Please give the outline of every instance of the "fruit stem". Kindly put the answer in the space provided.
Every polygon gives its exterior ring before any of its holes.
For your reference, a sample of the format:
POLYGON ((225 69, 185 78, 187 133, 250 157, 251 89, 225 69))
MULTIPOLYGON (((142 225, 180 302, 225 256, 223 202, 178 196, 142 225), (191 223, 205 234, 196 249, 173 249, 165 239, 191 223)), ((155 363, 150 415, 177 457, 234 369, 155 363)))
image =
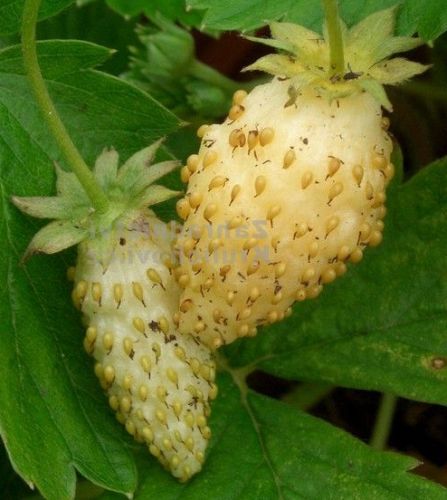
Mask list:
POLYGON ((38 60, 36 46, 36 26, 41 0, 25 0, 22 22, 22 51, 25 71, 34 96, 42 114, 56 141, 64 155, 67 162, 83 187, 90 199, 94 208, 100 213, 107 212, 109 201, 94 177, 91 171, 84 161, 81 155, 72 141, 52 101, 42 75, 38 60))
POLYGON ((371 447, 377 450, 383 451, 385 449, 389 436, 398 398, 393 394, 387 393, 383 393, 373 430, 370 442, 371 447))
POLYGON ((337 386, 324 382, 308 382, 306 383, 302 383, 282 398, 283 402, 301 411, 308 411, 310 410, 330 394, 337 386))
POLYGON ((220 73, 220 72, 196 59, 194 59, 189 69, 189 74, 207 83, 218 87, 225 91, 232 93, 245 85, 237 82, 236 82, 220 73))
POLYGON ((329 40, 330 52, 330 58, 331 76, 342 76, 345 72, 344 50, 343 39, 341 28, 340 19, 338 11, 338 5, 337 0, 323 0, 324 9, 329 40))

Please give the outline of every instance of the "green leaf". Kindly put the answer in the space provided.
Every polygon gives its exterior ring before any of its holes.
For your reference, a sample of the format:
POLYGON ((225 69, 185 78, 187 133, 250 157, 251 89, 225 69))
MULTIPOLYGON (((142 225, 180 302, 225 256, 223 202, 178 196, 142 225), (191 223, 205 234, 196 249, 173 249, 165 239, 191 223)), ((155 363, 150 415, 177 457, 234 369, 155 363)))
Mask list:
POLYGON ((188 26, 198 26, 202 18, 201 14, 197 12, 192 12, 187 9, 185 0, 152 0, 149 2, 146 0, 107 0, 107 4, 121 14, 125 16, 135 16, 143 13, 150 18, 154 18, 160 14, 173 21, 177 21, 188 26))
MULTIPOLYGON (((264 0, 228 0, 224 2, 220 0, 186 0, 188 7, 205 11, 201 28, 216 30, 233 30, 246 31, 255 29, 265 25, 274 20, 294 22, 316 30, 320 33, 323 20, 323 14, 321 0, 309 0, 297 2, 296 0, 278 0, 274 2, 268 2, 264 0)), ((447 30, 447 10, 444 3, 438 0, 427 0, 423 2, 416 0, 344 0, 340 2, 342 18, 351 26, 376 11, 397 5, 400 5, 397 27, 397 33, 401 35, 411 35, 417 32, 426 40, 434 40, 447 30)))
MULTIPOLYGON (((445 490, 441 487, 406 472, 417 464, 417 460, 392 453, 376 452, 360 441, 326 423, 277 401, 252 392, 242 394, 228 374, 222 374, 219 378, 220 395, 214 403, 211 421, 213 436, 203 471, 187 484, 179 484, 165 473, 148 454, 139 456, 140 485, 134 500, 174 500, 179 498, 192 500, 205 498, 245 500, 258 499, 289 499, 306 498, 313 499, 330 498, 334 500, 351 498, 390 499, 424 498, 437 499, 445 498, 445 490)), ((100 500, 113 499, 114 495, 104 494, 100 500)))
MULTIPOLYGON (((63 164, 59 151, 43 123, 23 73, 19 46, 0 51, 0 229, 3 236, 0 245, 0 279, 5 285, 0 292, 1 341, 0 350, 0 433, 15 468, 27 482, 36 485, 47 499, 62 500, 72 498, 75 490, 76 470, 92 481, 109 489, 129 493, 137 486, 134 462, 122 439, 124 433, 107 408, 107 402, 93 374, 91 362, 82 351, 82 329, 79 318, 71 306, 69 285, 65 279, 67 256, 35 257, 25 266, 20 266, 19 261, 26 247, 39 226, 35 221, 21 214, 9 201, 12 195, 47 195, 55 192, 53 160, 63 164)), ((177 128, 178 121, 174 116, 144 93, 113 77, 88 68, 88 64, 103 60, 106 51, 87 42, 41 42, 38 47, 44 73, 50 92, 74 141, 90 164, 106 146, 113 145, 124 158, 177 128)))
POLYGON ((447 215, 447 160, 443 159, 426 168, 405 184, 396 187, 389 194, 389 210, 385 223, 384 243, 376 249, 369 249, 361 263, 350 268, 345 276, 326 288, 318 299, 296 305, 293 316, 283 323, 261 330, 256 339, 234 346, 232 360, 238 365, 255 362, 259 368, 285 378, 307 380, 321 380, 344 386, 385 391, 413 399, 447 405, 447 344, 445 332, 447 327, 447 229, 445 222, 447 215))
MULTIPOLYGON (((20 29, 22 11, 23 11, 24 0, 3 0, 2 5, 0 5, 0 35, 3 35, 17 33, 20 29)), ((39 19, 44 19, 54 15, 71 4, 74 0, 43 0, 39 13, 39 19)))

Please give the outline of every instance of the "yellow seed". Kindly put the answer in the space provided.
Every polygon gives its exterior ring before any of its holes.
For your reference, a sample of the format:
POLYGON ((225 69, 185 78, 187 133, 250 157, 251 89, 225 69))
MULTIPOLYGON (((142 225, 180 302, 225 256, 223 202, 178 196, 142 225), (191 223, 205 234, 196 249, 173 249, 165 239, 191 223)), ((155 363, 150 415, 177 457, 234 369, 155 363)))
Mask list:
POLYGON ((386 199, 386 195, 385 192, 381 191, 379 192, 377 192, 374 198, 372 205, 373 208, 377 208, 385 203, 386 199))
POLYGON ((351 254, 350 257, 350 261, 354 263, 357 263, 361 261, 363 257, 363 253, 361 249, 357 247, 351 254))
POLYGON ((342 193, 343 189, 343 184, 339 182, 336 182, 329 190, 328 197, 329 203, 336 197, 342 193))
POLYGON ((113 289, 113 293, 115 302, 116 302, 119 306, 123 298, 123 286, 120 284, 114 284, 113 289))
POLYGON ((291 316, 293 312, 292 308, 290 307, 286 309, 285 313, 285 317, 287 318, 291 316))
POLYGON ((250 291, 249 298, 251 302, 252 302, 256 301, 259 297, 260 295, 260 291, 258 287, 253 287, 250 291))
POLYGON ((270 302, 274 305, 276 305, 282 300, 283 296, 282 292, 280 291, 274 295, 272 301, 270 302))
POLYGON ((109 404, 112 409, 112 410, 117 411, 119 407, 119 401, 117 396, 115 395, 111 395, 109 398, 109 404))
POLYGON ((295 225, 295 229, 294 238, 300 237, 304 235, 308 232, 309 229, 307 224, 302 222, 295 225))
POLYGON ((99 363, 96 363, 94 367, 94 371, 95 375, 99 378, 102 378, 104 374, 104 369, 102 364, 98 362, 99 363))
POLYGON ((140 283, 136 282, 133 282, 132 285, 132 290, 134 295, 139 301, 144 302, 144 299, 143 288, 140 283))
POLYGON ((183 166, 180 172, 181 181, 186 184, 189 181, 191 173, 187 166, 183 166))
POLYGON ((310 258, 313 258, 317 256, 319 249, 319 245, 317 241, 315 241, 311 243, 308 250, 308 254, 310 258))
POLYGON ((112 333, 108 332, 103 337, 103 345, 106 351, 110 351, 112 349, 114 341, 114 337, 112 333))
POLYGON ((239 314, 239 319, 243 320, 247 319, 251 316, 252 312, 252 309, 249 307, 245 307, 239 314))
POLYGON ((281 241, 279 236, 273 236, 271 239, 271 245, 275 252, 277 252, 278 246, 281 241))
POLYGON ((334 157, 332 157, 331 159, 330 157, 328 168, 328 176, 331 177, 338 171, 341 165, 341 164, 340 160, 334 157))
POLYGON ((274 205, 268 210, 267 214, 266 219, 270 221, 272 225, 272 223, 273 219, 278 216, 281 211, 281 206, 279 205, 274 205))
POLYGON ((232 305, 233 302, 235 297, 235 293, 231 291, 227 292, 226 301, 228 305, 232 305))
POLYGON ((188 274, 182 274, 178 279, 178 283, 182 288, 186 288, 188 285, 190 281, 190 278, 188 274))
POLYGON ((94 351, 95 345, 94 343, 89 342, 87 338, 84 338, 83 343, 84 350, 85 350, 87 354, 91 355, 94 351))
POLYGON ((239 104, 236 104, 231 107, 228 115, 230 120, 232 120, 232 121, 237 119, 242 115, 244 111, 244 107, 239 104))
POLYGON ((238 330, 237 335, 238 333, 238 337, 243 337, 247 336, 250 329, 248 325, 241 325, 238 330))
POLYGON ((141 432, 144 439, 148 442, 152 442, 154 438, 153 432, 149 426, 144 426, 141 432))
POLYGON ((131 400, 129 397, 125 396, 121 398, 120 403, 120 411, 125 414, 129 412, 131 407, 131 400))
POLYGON ((186 355, 185 351, 182 347, 178 346, 176 346, 174 352, 177 358, 183 361, 186 359, 186 355))
POLYGON ((223 176, 215 176, 210 182, 208 188, 209 191, 213 189, 221 187, 225 185, 225 184, 228 180, 229 179, 223 176))
POLYGON ((256 238, 252 237, 245 241, 243 245, 243 250, 248 251, 253 248, 257 245, 259 240, 256 238))
POLYGON ((142 318, 138 317, 134 317, 136 318, 133 318, 132 323, 135 329, 137 329, 140 333, 144 333, 145 331, 145 324, 142 318))
POLYGON ((151 362, 149 357, 145 355, 140 358, 140 364, 145 373, 149 373, 151 369, 151 362))
POLYGON ((205 330, 206 325, 201 321, 197 321, 194 326, 194 331, 197 333, 199 333, 205 330))
POLYGON ((354 178, 357 183, 358 186, 360 187, 364 174, 364 170, 362 166, 360 165, 355 165, 352 170, 352 173, 354 178))
POLYGON ((243 220, 241 216, 235 216, 229 221, 228 226, 229 229, 234 229, 238 227, 242 224, 243 220))
POLYGON ((186 448, 190 451, 192 451, 194 446, 194 439, 193 441, 192 437, 187 437, 184 443, 186 448))
POLYGON ((337 262, 335 265, 335 269, 337 276, 341 276, 346 273, 347 269, 347 267, 345 263, 343 262, 337 262))
POLYGON ((191 172, 192 173, 196 171, 198 167, 199 163, 199 156, 196 154, 191 154, 187 159, 187 166, 191 172))
POLYGON ((364 223, 360 226, 359 231, 359 237, 360 241, 363 241, 367 240, 371 232, 371 228, 370 224, 366 223, 364 223))
POLYGON ((156 392, 157 396, 160 401, 165 401, 167 395, 167 391, 165 387, 163 386, 158 386, 156 392))
POLYGON ((304 289, 301 289, 296 292, 296 297, 295 297, 297 301, 301 302, 305 300, 306 298, 306 293, 304 289))
POLYGON ((250 151, 255 148, 258 142, 259 136, 259 134, 257 130, 250 130, 248 134, 248 140, 247 138, 248 147, 249 151, 250 151))
POLYGON ((178 383, 178 377, 177 373, 174 369, 170 368, 168 368, 166 372, 166 374, 169 380, 175 385, 179 384, 178 383))
POLYGON ((203 198, 202 194, 198 192, 192 192, 188 195, 190 207, 191 206, 194 209, 200 206, 201 203, 203 198))
POLYGON ((345 245, 339 248, 337 255, 337 258, 342 261, 346 259, 350 256, 351 252, 351 249, 347 246, 345 245))
POLYGON ((240 192, 241 190, 241 186, 237 184, 232 188, 231 195, 231 200, 230 204, 233 203, 233 202, 240 192))
POLYGON ((218 207, 217 204, 213 203, 211 203, 207 205, 204 211, 204 218, 209 221, 217 212, 218 211, 218 207))
POLYGON ((133 341, 129 337, 125 337, 123 340, 123 348, 126 355, 130 356, 133 351, 133 341))
POLYGON ((103 375, 105 380, 107 383, 111 383, 114 381, 115 377, 115 372, 114 368, 110 365, 106 365, 108 366, 104 367, 104 371, 103 375))
POLYGON ((275 132, 274 134, 274 129, 270 127, 266 128, 265 128, 260 132, 259 137, 259 141, 261 146, 264 146, 272 142, 274 138, 275 132))
POLYGON ((149 449, 150 452, 154 457, 159 458, 161 453, 159 448, 155 445, 154 444, 150 444, 149 449))
POLYGON ((311 299, 313 299, 319 296, 323 288, 321 285, 314 285, 310 287, 309 288, 306 293, 306 298, 311 299))
POLYGON ((252 261, 247 267, 247 275, 249 276, 257 272, 260 267, 260 262, 258 261, 252 261))
POLYGON ((133 377, 129 374, 126 374, 124 378, 123 379, 123 384, 122 382, 123 387, 125 390, 129 390, 132 386, 133 381, 133 377))
POLYGON ((239 146, 239 139, 240 129, 234 129, 229 135, 229 139, 228 139, 230 146, 234 147, 235 148, 239 146))
POLYGON ((160 423, 165 424, 166 424, 166 414, 162 409, 158 409, 155 414, 157 419, 160 423))
POLYGON ((91 343, 96 341, 97 335, 97 330, 95 327, 91 326, 87 328, 86 333, 86 340, 91 343))
POLYGON ((389 163, 385 168, 383 171, 384 174, 388 181, 390 181, 394 176, 395 172, 395 168, 393 164, 391 163, 389 163))
POLYGON ((255 188, 256 196, 259 196, 264 190, 265 189, 267 180, 265 176, 261 175, 259 176, 257 176, 255 180, 255 188))
POLYGON ((276 323, 274 322, 278 321, 278 315, 277 311, 270 311, 267 316, 268 321, 271 323, 276 323))
POLYGON ((141 401, 145 402, 148 396, 148 389, 146 385, 143 384, 139 386, 138 391, 138 395, 141 400, 141 401))
POLYGON ((336 228, 337 228, 340 222, 340 220, 338 216, 332 216, 327 220, 326 227, 326 236, 327 236, 336 228))
POLYGON ((199 451, 198 450, 195 454, 195 457, 199 463, 203 464, 205 459, 204 454, 203 452, 199 451))
POLYGON ((218 389, 217 385, 213 383, 210 388, 209 390, 209 394, 208 394, 210 399, 212 400, 216 399, 216 398, 218 394, 218 389))
POLYGON ((380 154, 378 154, 374 156, 372 160, 373 167, 377 168, 378 169, 383 169, 385 168, 387 164, 387 160, 385 159, 384 155, 380 154))
POLYGON ((390 121, 388 117, 382 117, 381 122, 381 128, 386 131, 388 130, 390 125, 390 121))
POLYGON ((192 414, 191 413, 187 413, 184 418, 184 421, 188 427, 192 428, 194 425, 194 418, 192 414))
POLYGON ((218 156, 216 151, 210 150, 205 153, 202 163, 203 163, 203 167, 206 168, 213 164, 217 159, 218 156))
POLYGON ((315 278, 316 274, 316 272, 314 268, 311 267, 305 270, 303 274, 302 279, 303 282, 308 282, 314 278, 315 278))
POLYGON ((87 292, 87 289, 88 285, 86 281, 82 280, 75 285, 75 289, 74 290, 78 300, 82 301, 85 297, 87 292))
POLYGON ((285 272, 286 268, 286 264, 283 262, 279 262, 275 264, 275 277, 278 278, 283 276, 285 272))
POLYGON ((366 197, 368 200, 372 200, 374 195, 374 192, 372 184, 368 181, 366 184, 365 189, 365 193, 366 197))
POLYGON ((193 303, 191 299, 185 299, 180 305, 180 310, 182 313, 186 313, 187 312, 193 307, 193 303))
POLYGON ((158 284, 162 285, 162 281, 161 277, 158 272, 154 269, 153 268, 149 268, 146 270, 146 274, 149 280, 156 284, 158 284))
POLYGON ((203 124, 198 128, 197 133, 197 137, 202 138, 203 138, 207 131, 209 127, 209 125, 207 124, 203 124))
POLYGON ((383 219, 386 215, 387 211, 387 208, 384 206, 379 206, 377 210, 377 215, 379 219, 383 219))
POLYGON ((69 266, 67 270, 67 280, 70 281, 74 281, 76 272, 76 268, 73 266, 69 266))
POLYGON ((233 95, 233 104, 241 104, 242 102, 246 97, 247 96, 247 92, 245 90, 239 89, 233 95))
POLYGON ((378 230, 373 230, 369 238, 368 243, 370 246, 375 247, 379 245, 382 241, 383 237, 381 232, 378 230))
POLYGON ((329 283, 330 283, 336 279, 337 275, 336 271, 332 268, 329 268, 324 271, 323 272, 321 276, 321 281, 326 284, 329 283))
POLYGON ((296 154, 294 150, 290 148, 284 156, 283 161, 283 168, 286 169, 290 167, 294 162, 296 159, 296 154))
POLYGON ((102 296, 102 287, 100 283, 96 282, 92 283, 92 296, 93 300, 99 303, 100 303, 102 296))
POLYGON ((165 334, 167 334, 169 331, 169 323, 166 317, 165 316, 161 316, 158 321, 158 325, 161 331, 165 334))
POLYGON ((179 200, 178 200, 176 204, 176 210, 179 217, 183 220, 185 220, 188 216, 191 210, 191 207, 187 199, 183 198, 179 200))
POLYGON ((381 220, 377 220, 376 223, 376 229, 380 231, 383 231, 384 229, 384 222, 381 220))
POLYGON ((175 401, 172 406, 174 412, 177 418, 180 416, 183 410, 183 406, 180 401, 175 401))
POLYGON ((223 266, 219 269, 219 275, 223 277, 225 277, 231 270, 231 265, 228 264, 223 266))
POLYGON ((312 172, 308 171, 307 171, 302 175, 301 180, 301 185, 302 189, 306 189, 311 183, 313 179, 313 175, 312 172))

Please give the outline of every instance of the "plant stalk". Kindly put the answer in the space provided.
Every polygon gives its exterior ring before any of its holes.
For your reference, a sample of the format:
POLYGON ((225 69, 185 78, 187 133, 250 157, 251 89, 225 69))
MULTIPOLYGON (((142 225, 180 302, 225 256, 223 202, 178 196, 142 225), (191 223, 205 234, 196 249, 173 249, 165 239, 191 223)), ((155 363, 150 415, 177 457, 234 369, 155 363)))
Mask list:
POLYGON ((340 76, 345 73, 344 48, 337 0, 323 0, 323 4, 325 15, 330 47, 330 65, 332 72, 332 76, 336 75, 340 76))
POLYGON ((388 440, 394 415, 398 398, 394 394, 384 393, 381 400, 370 442, 371 447, 377 450, 383 451, 386 447, 388 440))
POLYGON ((34 96, 42 114, 58 145, 63 153, 68 164, 80 182, 90 199, 95 210, 101 213, 106 212, 109 205, 109 201, 99 185, 74 144, 59 115, 52 101, 42 75, 38 60, 36 46, 36 26, 41 0, 25 0, 22 22, 22 51, 25 71, 34 96))

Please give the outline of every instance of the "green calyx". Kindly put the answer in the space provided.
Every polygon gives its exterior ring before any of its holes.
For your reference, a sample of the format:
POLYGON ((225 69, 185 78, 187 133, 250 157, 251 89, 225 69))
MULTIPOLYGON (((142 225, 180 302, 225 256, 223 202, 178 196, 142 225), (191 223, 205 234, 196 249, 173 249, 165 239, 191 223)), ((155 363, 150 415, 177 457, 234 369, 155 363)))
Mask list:
POLYGON ((153 183, 179 166, 178 161, 167 161, 151 165, 161 141, 157 142, 133 155, 119 169, 119 155, 114 149, 104 150, 97 159, 93 171, 93 175, 109 199, 109 209, 102 215, 95 210, 75 174, 67 172, 56 166, 57 182, 57 196, 49 197, 13 197, 12 202, 23 212, 34 217, 54 220, 37 232, 27 248, 24 260, 37 253, 53 254, 86 240, 101 240, 100 236, 129 219, 148 207, 179 195, 179 193, 153 183))
POLYGON ((367 91, 377 99, 384 108, 391 110, 392 106, 386 95, 383 85, 397 85, 425 71, 429 67, 400 57, 389 58, 394 54, 407 51, 421 45, 423 41, 418 38, 393 36, 395 22, 396 8, 391 8, 372 14, 350 29, 341 22, 341 27, 345 66, 344 71, 340 73, 334 73, 330 63, 330 50, 328 34, 325 28, 322 36, 301 26, 290 23, 272 23, 270 27, 272 39, 249 38, 278 49, 282 53, 266 55, 244 70, 260 70, 276 76, 289 77, 295 93, 299 93, 306 88, 313 88, 320 94, 332 99, 347 96, 357 92, 367 91))

